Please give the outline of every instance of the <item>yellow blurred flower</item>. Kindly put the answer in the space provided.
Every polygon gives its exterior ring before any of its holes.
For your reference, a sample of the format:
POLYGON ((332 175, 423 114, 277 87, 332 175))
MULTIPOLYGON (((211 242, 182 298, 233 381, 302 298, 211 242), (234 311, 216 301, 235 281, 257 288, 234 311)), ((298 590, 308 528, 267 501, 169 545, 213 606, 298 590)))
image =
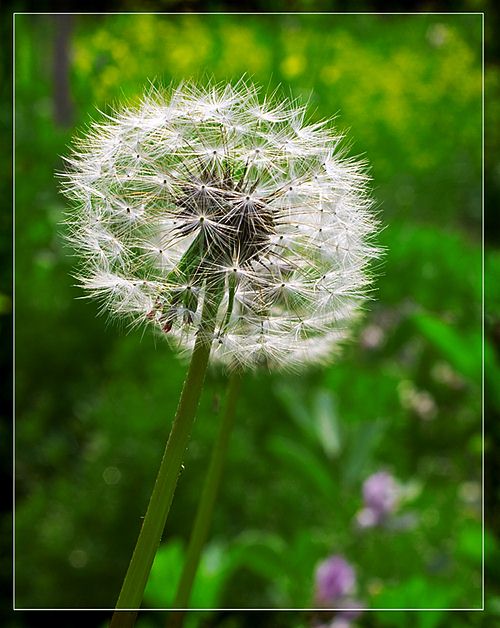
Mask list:
POLYGON ((306 67, 306 59, 301 55, 295 54, 287 57, 283 60, 280 66, 281 71, 284 76, 289 79, 295 78, 303 73, 306 67))

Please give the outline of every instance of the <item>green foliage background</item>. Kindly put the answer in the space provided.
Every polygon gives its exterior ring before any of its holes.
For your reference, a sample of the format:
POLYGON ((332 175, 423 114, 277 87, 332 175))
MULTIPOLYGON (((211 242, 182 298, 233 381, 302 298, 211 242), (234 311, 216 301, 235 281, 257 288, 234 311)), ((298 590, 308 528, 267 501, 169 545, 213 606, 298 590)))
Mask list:
MULTIPOLYGON (((285 92, 309 100, 313 118, 337 116, 336 125, 351 137, 351 152, 370 161, 374 195, 384 228, 379 241, 388 250, 364 321, 337 364, 299 376, 262 373, 247 376, 211 536, 193 596, 194 607, 301 608, 311 606, 314 566, 331 553, 342 553, 357 568, 359 597, 367 608, 479 608, 481 604, 481 205, 482 125, 481 15, 118 15, 74 17, 70 43, 71 94, 75 124, 80 127, 114 103, 137 99, 151 80, 165 85, 187 78, 233 80, 244 74, 269 89, 280 84, 285 92), (405 486, 409 499, 400 512, 415 522, 410 528, 357 531, 352 521, 361 506, 361 484, 370 472, 388 468, 405 486)), ((186 370, 164 343, 141 331, 127 333, 98 316, 98 305, 84 300, 70 277, 75 262, 63 244, 61 223, 65 204, 54 177, 74 129, 55 125, 52 72, 55 17, 18 14, 16 18, 16 461, 17 483, 16 546, 16 605, 21 608, 113 608, 139 529, 186 370)), ((198 498, 224 392, 224 373, 210 372, 164 541, 149 583, 144 605, 150 608, 169 607, 198 498)), ((481 614, 395 613, 381 610, 362 614, 357 626, 483 626, 481 614)), ((191 625, 235 627, 251 625, 241 612, 190 615, 191 625)), ((311 614, 262 615, 261 626, 309 626, 311 614)), ((499 551, 493 534, 486 530, 487 574, 498 575, 499 551)), ((486 382, 494 382, 500 371, 494 348, 485 344, 486 382)), ((498 69, 486 67, 486 92, 499 93, 498 69)), ((488 598, 492 621, 500 621, 500 596, 492 590, 488 598)), ((500 256, 488 249, 486 267, 500 277, 500 256)), ((163 625, 161 612, 139 618, 142 627, 163 625)), ((488 135, 487 149, 492 155, 499 143, 488 135)), ((498 393, 487 408, 500 412, 498 393)), ((489 111, 488 125, 498 119, 498 108, 489 111)))

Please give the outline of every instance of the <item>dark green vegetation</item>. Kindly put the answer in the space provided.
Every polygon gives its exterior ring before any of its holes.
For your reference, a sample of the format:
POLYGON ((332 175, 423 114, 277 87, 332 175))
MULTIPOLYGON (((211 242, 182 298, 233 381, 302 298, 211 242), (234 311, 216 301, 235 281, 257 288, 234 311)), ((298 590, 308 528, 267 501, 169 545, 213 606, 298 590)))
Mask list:
MULTIPOLYGON (((70 276, 75 262, 62 242, 61 223, 65 206, 54 177, 74 128, 55 121, 69 119, 78 126, 114 102, 139 96, 150 79, 166 83, 186 78, 229 80, 246 73, 266 88, 280 84, 294 96, 309 99, 314 118, 338 115, 337 126, 348 131, 352 155, 363 154, 371 166, 374 195, 384 228, 379 241, 387 250, 367 313, 342 357, 330 367, 297 375, 258 374, 246 376, 212 532, 192 598, 193 607, 300 608, 311 606, 315 565, 331 553, 343 554, 357 569, 359 597, 367 608, 479 608, 481 599, 481 16, 136 16, 76 16, 69 31, 70 91, 66 102, 62 77, 54 87, 54 52, 55 31, 65 26, 49 16, 16 17, 16 291, 17 295, 16 440, 17 498, 16 536, 17 606, 23 608, 108 608, 114 605, 140 526, 186 371, 164 342, 140 331, 128 332, 98 316, 99 305, 82 299, 70 276), (405 485, 407 497, 400 510, 413 525, 399 529, 356 530, 354 519, 362 505, 361 484, 369 474, 387 468, 405 485)), ((172 601, 225 389, 224 373, 210 372, 164 540, 147 589, 145 607, 166 607, 172 601)), ((358 626, 494 626, 480 613, 394 613, 375 611, 361 616, 358 626)), ((205 614, 190 617, 192 624, 236 628, 247 625, 244 614, 205 614)), ((259 625, 307 627, 309 614, 262 615, 259 625)), ((486 530, 487 574, 498 572, 499 550, 493 534, 486 530)), ((498 380, 500 370, 493 345, 485 344, 486 383, 498 380)), ((500 621, 499 591, 489 593, 490 621, 500 621)), ((139 617, 142 628, 164 625, 164 613, 139 617)), ((488 249, 486 267, 500 278, 500 256, 488 249)), ((487 67, 485 89, 498 92, 498 70, 487 67)), ((486 409, 500 412, 498 389, 486 409)), ((488 113, 490 125, 499 117, 494 104, 488 113)), ((487 321, 488 331, 498 323, 492 313, 487 321)), ((488 136, 488 151, 495 151, 495 138, 488 136)))

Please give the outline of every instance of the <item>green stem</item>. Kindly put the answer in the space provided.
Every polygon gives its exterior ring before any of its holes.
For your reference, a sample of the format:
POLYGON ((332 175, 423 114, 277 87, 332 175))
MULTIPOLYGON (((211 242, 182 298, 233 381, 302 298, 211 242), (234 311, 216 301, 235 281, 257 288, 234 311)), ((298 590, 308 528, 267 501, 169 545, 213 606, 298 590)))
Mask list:
POLYGON ((237 280, 233 273, 230 273, 228 279, 228 304, 225 318, 221 329, 226 329, 229 323, 233 309, 234 305, 234 301, 236 290, 237 284, 237 280))
POLYGON ((120 626, 120 628, 133 628, 135 624, 138 613, 137 611, 115 611, 112 618, 111 626, 120 626))
MULTIPOLYGON (((209 289, 207 286, 200 326, 197 335, 188 372, 181 395, 178 407, 143 523, 122 587, 115 609, 124 609, 135 610, 139 608, 142 601, 144 591, 155 555, 159 545, 175 490, 184 454, 189 438, 202 390, 210 352, 217 311, 222 295, 221 285, 209 289)), ((110 628, 124 628, 131 625, 131 614, 115 612, 111 621, 110 628)))
MULTIPOLYGON (((215 502, 221 479, 229 441, 234 422, 236 405, 241 383, 241 375, 235 371, 229 378, 228 389, 225 408, 213 448, 211 458, 200 498, 194 523, 190 538, 183 570, 172 608, 183 609, 188 607, 192 587, 202 551, 209 533, 215 502)), ((183 622, 184 612, 172 612, 169 618, 169 627, 174 628, 180 628, 183 622)))

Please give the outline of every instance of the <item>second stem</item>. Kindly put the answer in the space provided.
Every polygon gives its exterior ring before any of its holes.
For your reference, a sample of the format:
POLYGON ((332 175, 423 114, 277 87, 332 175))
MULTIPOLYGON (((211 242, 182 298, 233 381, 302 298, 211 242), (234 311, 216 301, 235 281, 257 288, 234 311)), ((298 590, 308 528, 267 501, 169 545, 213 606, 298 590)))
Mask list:
MULTIPOLYGON (((218 489, 220 484, 229 441, 234 422, 236 405, 241 385, 241 375, 235 371, 229 378, 228 389, 224 411, 215 442, 213 446, 212 453, 189 542, 188 548, 183 570, 172 608, 183 609, 188 608, 191 591, 202 551, 209 532, 218 489)), ((169 625, 173 628, 182 627, 183 613, 175 612, 171 614, 169 625)))

